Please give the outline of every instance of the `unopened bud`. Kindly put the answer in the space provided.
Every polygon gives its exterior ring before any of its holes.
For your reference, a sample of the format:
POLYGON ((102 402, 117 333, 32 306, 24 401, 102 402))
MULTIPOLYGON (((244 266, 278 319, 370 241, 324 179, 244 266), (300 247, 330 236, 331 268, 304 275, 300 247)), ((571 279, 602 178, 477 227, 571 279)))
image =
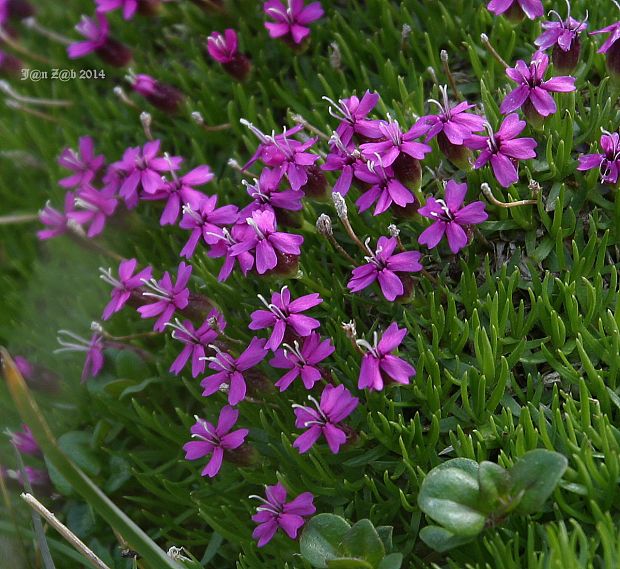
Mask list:
POLYGON ((332 224, 331 220, 329 216, 325 214, 321 214, 317 220, 316 225, 317 231, 322 235, 328 237, 333 235, 333 231, 332 224))
POLYGON ((332 192, 332 198, 337 214, 340 219, 348 219, 348 211, 345 199, 339 192, 332 192))
POLYGON ((204 119, 201 113, 197 111, 193 111, 191 114, 191 117, 194 122, 199 125, 203 125, 204 123, 204 119))
POLYGON ((390 224, 388 227, 388 231, 391 237, 398 237, 400 234, 400 229, 395 225, 394 224, 390 224))

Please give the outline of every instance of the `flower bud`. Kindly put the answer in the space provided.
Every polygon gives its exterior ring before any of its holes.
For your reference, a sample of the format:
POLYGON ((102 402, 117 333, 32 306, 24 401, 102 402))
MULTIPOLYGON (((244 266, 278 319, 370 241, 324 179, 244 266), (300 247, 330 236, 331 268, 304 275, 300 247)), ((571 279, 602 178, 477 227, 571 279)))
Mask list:
POLYGON ((161 82, 148 75, 142 74, 128 76, 133 89, 142 96, 154 106, 167 113, 173 113, 177 111, 184 100, 184 94, 174 87, 161 82))
POLYGON ((440 132, 437 136, 437 142, 439 148, 449 161, 459 168, 465 170, 469 170, 471 166, 470 159, 471 161, 472 153, 465 145, 456 145, 450 142, 444 132, 440 132))
POLYGON ((577 36, 572 42, 568 51, 564 51, 558 44, 555 44, 552 53, 552 60, 555 72, 559 75, 570 74, 575 70, 579 62, 580 52, 581 47, 579 38, 577 36))
POLYGON ((42 366, 34 364, 22 356, 16 355, 14 358, 14 363, 29 387, 35 390, 50 394, 57 394, 60 390, 60 381, 58 376, 52 371, 42 366))
POLYGON ((392 167, 397 178, 405 185, 409 188, 415 191, 421 187, 422 177, 422 168, 419 160, 413 158, 407 154, 401 153, 395 161, 392 167))
POLYGON ((133 55, 131 50, 126 46, 114 38, 108 37, 103 45, 95 49, 95 53, 105 62, 115 67, 126 67, 132 59, 133 55))
POLYGON ((156 15, 159 11, 161 4, 161 0, 138 0, 138 13, 145 16, 152 16, 156 15))
POLYGON ((0 74, 10 76, 14 76, 19 75, 23 66, 22 62, 12 54, 0 51, 0 74))
POLYGON ((308 198, 319 201, 327 201, 331 198, 327 190, 328 188, 327 179, 318 165, 313 165, 306 168, 307 177, 307 182, 301 189, 308 198))

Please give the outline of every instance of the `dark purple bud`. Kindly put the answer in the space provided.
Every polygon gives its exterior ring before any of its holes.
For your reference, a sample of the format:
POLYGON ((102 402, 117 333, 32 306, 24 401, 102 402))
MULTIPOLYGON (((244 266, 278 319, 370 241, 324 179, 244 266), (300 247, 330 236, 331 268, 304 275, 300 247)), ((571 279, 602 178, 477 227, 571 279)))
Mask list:
POLYGON ((422 169, 420 161, 404 153, 401 153, 393 164, 393 169, 396 176, 403 184, 413 190, 419 189, 422 181, 422 169))
POLYGON ((14 362, 17 368, 30 388, 50 394, 57 394, 60 390, 60 379, 55 373, 45 367, 33 364, 24 357, 17 355, 14 358, 14 362))
POLYGON ((0 51, 0 73, 4 75, 13 76, 20 74, 21 70, 23 66, 22 62, 17 58, 11 54, 4 52, 0 51))
POLYGON ((130 73, 128 78, 134 91, 141 95, 154 106, 165 112, 172 113, 178 111, 180 105, 184 100, 184 95, 176 88, 161 82, 150 76, 145 74, 139 74, 135 75, 130 73))
POLYGON ((576 68, 579 62, 580 52, 580 41, 578 37, 575 37, 571 44, 570 50, 566 51, 560 48, 559 44, 555 43, 552 53, 552 60, 554 67, 554 74, 561 75, 571 74, 576 68))
POLYGON ((392 204, 391 208, 393 212, 396 219, 400 219, 405 220, 415 218, 420 207, 417 200, 412 203, 407 205, 404 207, 399 206, 396 204, 392 204))
POLYGON ((253 447, 246 443, 233 450, 225 449, 225 460, 240 467, 247 467, 255 465, 260 458, 258 452, 253 447))
POLYGON ((456 145, 449 141, 444 132, 440 132, 437 136, 437 141, 439 148, 449 161, 459 168, 465 170, 469 170, 471 166, 470 160, 472 156, 472 152, 468 148, 463 145, 456 145))
POLYGON ((301 189, 308 198, 319 201, 328 201, 331 199, 330 194, 328 191, 328 186, 327 179, 318 165, 311 165, 306 169, 307 177, 307 182, 301 189))
POLYGON ((8 0, 8 12, 9 18, 14 19, 21 20, 35 15, 36 11, 33 5, 26 0, 8 0))
POLYGON ((189 297, 189 302, 186 308, 182 310, 184 316, 196 322, 202 322, 209 316, 214 308, 214 306, 211 300, 205 296, 190 292, 189 297))
POLYGON ((617 83, 620 83, 620 39, 617 39, 612 45, 607 52, 606 55, 607 66, 611 79, 617 83))
POLYGON ((414 279, 410 275, 402 274, 398 274, 403 286, 404 291, 402 295, 396 297, 395 302, 400 304, 404 304, 409 302, 413 299, 414 291, 414 279))
POLYGON ((530 99, 529 99, 524 103, 522 108, 525 116, 528 123, 532 128, 539 129, 541 128, 543 124, 545 119, 534 107, 530 99))
POLYGON ((161 0, 138 0, 138 13, 145 16, 152 16, 156 15, 159 11, 161 4, 161 0))
POLYGON ((525 14, 520 6, 518 2, 513 2, 512 6, 503 14, 507 19, 516 24, 522 22, 525 16, 525 14))
POLYGON ((294 211, 278 208, 274 208, 274 213, 275 213, 278 224, 279 225, 296 228, 300 228, 303 224, 303 217, 301 211, 294 211))
POLYGON ((285 254, 276 251, 277 255, 277 266, 265 273, 265 276, 293 277, 298 273, 299 267, 299 255, 285 254))
POLYGON ((224 63, 221 65, 227 73, 239 81, 244 81, 249 75, 252 69, 251 60, 243 54, 237 53, 230 62, 224 63))
POLYGON ((95 53, 105 62, 115 67, 126 67, 132 59, 133 56, 131 50, 126 46, 113 38, 108 37, 103 45, 95 49, 95 53))

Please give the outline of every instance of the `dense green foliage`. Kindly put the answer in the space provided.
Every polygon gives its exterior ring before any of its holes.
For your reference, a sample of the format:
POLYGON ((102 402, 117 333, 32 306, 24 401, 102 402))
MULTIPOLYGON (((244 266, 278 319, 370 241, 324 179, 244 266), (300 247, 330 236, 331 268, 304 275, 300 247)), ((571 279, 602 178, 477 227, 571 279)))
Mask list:
MULTIPOLYGON (((536 204, 506 209, 488 203, 489 221, 480 225, 472 244, 455 256, 446 248, 422 249, 427 276, 416 277, 414 298, 410 304, 389 303, 375 292, 352 296, 346 289, 351 267, 313 227, 322 211, 333 218, 336 237, 353 256, 358 253, 338 223, 332 204, 304 201, 300 275, 287 281, 235 274, 225 283, 217 283, 220 262, 197 250, 190 288, 215 300, 229 322, 228 335, 247 343, 249 314, 260 305, 256 297, 287 284, 295 297, 317 291, 326 300, 312 312, 337 348, 328 364, 336 381, 355 391, 362 404, 348 421, 357 438, 334 456, 322 443, 303 456, 291 446, 297 434, 291 403, 302 403, 307 392, 297 384, 281 395, 266 382, 241 404, 241 425, 248 428, 257 460, 249 468, 226 464, 215 480, 200 478, 200 464, 184 461, 182 450, 195 414, 213 418, 226 400, 224 394, 204 399, 197 380, 167 372, 180 347, 167 334, 131 341, 151 355, 146 361, 129 351, 109 351, 102 375, 80 385, 80 356, 52 354, 60 327, 85 335, 108 299, 108 289, 98 278, 97 268, 117 263, 64 237, 37 243, 34 224, 0 225, 0 343, 59 373, 63 393, 38 398, 60 445, 86 474, 164 549, 182 545, 206 567, 310 567, 299 555, 299 543, 281 534, 260 551, 251 537, 256 503, 246 498, 281 480, 292 495, 312 491, 318 513, 338 514, 353 524, 367 518, 375 528, 393 525, 393 551, 404 555, 403 567, 599 568, 620 566, 620 284, 620 197, 616 189, 601 185, 596 172, 576 172, 577 155, 597 147, 601 128, 612 131, 620 125, 618 93, 610 83, 597 40, 584 36, 576 93, 555 95, 560 110, 539 129, 525 131, 538 140, 538 159, 522 164, 521 182, 504 191, 487 171, 456 172, 436 148, 424 162, 423 195, 436 194, 443 178, 458 177, 469 182, 469 200, 479 199, 480 183, 489 182, 497 200, 531 199, 530 178, 541 184, 536 204), (433 522, 418 507, 418 494, 426 473, 450 457, 493 462, 509 470, 526 452, 541 447, 565 456, 569 466, 551 497, 538 509, 490 523, 474 541, 440 554, 420 540, 420 530, 433 522), (391 386, 381 393, 356 391, 360 359, 340 325, 352 319, 363 338, 395 321, 410 331, 399 352, 418 369, 410 386, 391 386)), ((206 189, 225 203, 246 204, 245 189, 227 159, 248 160, 257 142, 238 120, 245 117, 267 132, 289 123, 293 112, 326 133, 336 126, 321 96, 337 99, 374 88, 382 97, 374 114, 395 116, 404 126, 428 111, 426 99, 440 97, 432 75, 445 84, 439 52, 446 48, 461 94, 481 104, 494 127, 499 123, 498 105, 509 86, 502 67, 480 44, 484 32, 506 61, 529 60, 541 23, 527 20, 516 26, 489 13, 481 0, 323 1, 327 16, 313 25, 310 49, 299 55, 266 35, 260 1, 229 0, 224 15, 185 0, 166 4, 158 17, 124 21, 116 12, 110 19, 114 36, 133 47, 135 69, 182 89, 188 99, 177 116, 164 115, 134 94, 135 108, 122 103, 112 91, 125 75, 92 57, 70 63, 63 46, 21 27, 20 42, 52 63, 28 62, 31 68, 105 69, 106 79, 10 81, 19 94, 70 101, 68 107, 28 107, 44 113, 42 117, 4 106, 0 110, 0 214, 35 213, 48 199, 60 207, 64 192, 56 183, 65 174, 55 162, 61 150, 89 133, 109 162, 119 159, 125 147, 144 144, 139 111, 153 113, 153 134, 170 153, 185 156, 188 167, 209 163, 217 177, 206 189), (238 29, 242 50, 252 57, 253 74, 245 84, 238 84, 202 54, 205 35, 229 26, 238 29), (225 130, 206 131, 190 118, 198 110, 208 125, 230 124, 225 130)), ((160 204, 142 202, 137 210, 116 215, 97 242, 112 251, 153 265, 157 274, 176 268, 185 232, 159 225, 160 204)), ((112 567, 131 568, 113 531, 52 467, 55 494, 45 502, 112 567)), ((15 569, 34 549, 27 508, 13 495, 0 509, 0 544, 15 552, 15 569)), ((376 238, 397 222, 405 248, 414 250, 425 222, 359 215, 350 205, 351 222, 359 236, 376 238)), ((38 20, 48 28, 75 37, 71 29, 81 13, 92 13, 92 2, 73 0, 65 3, 40 3, 38 20)), ((107 332, 120 336, 151 330, 129 307, 106 324, 107 332)), ((58 568, 79 567, 81 559, 52 532, 48 536, 58 568)), ((6 389, 0 385, 0 425, 16 429, 20 422, 6 389)), ((590 15, 590 30, 617 20, 614 4, 601 0, 590 15)), ((5 440, 0 442, 0 463, 15 467, 15 456, 5 440)), ((573 14, 583 14, 592 2, 574 0, 573 14)), ((260 369, 274 382, 281 374, 264 363, 260 369)), ((560 2, 546 0, 545 9, 565 10, 560 2)))

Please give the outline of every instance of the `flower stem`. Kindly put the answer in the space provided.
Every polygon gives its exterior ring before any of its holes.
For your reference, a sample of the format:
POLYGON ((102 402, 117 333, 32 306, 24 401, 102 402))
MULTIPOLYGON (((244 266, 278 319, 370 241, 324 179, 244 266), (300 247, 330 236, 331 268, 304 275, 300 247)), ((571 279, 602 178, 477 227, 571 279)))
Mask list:
POLYGON ((484 182, 481 186, 481 190, 484 195, 490 202, 499 207, 505 208, 509 208, 522 206, 527 205, 535 205, 539 202, 536 200, 521 200, 513 202, 503 202, 495 198, 489 185, 484 182))
POLYGON ((456 100, 462 100, 462 96, 460 92, 457 87, 455 79, 450 69, 449 64, 449 58, 448 54, 446 50, 441 50, 440 55, 444 72, 447 78, 456 100))
POLYGON ((482 43, 485 47, 491 54, 504 68, 508 68, 509 66, 508 64, 495 49, 491 44, 487 35, 482 32, 481 37, 482 43))
POLYGON ((0 216, 0 225, 4 225, 17 224, 27 223, 37 221, 39 217, 38 214, 16 214, 14 215, 0 216))

